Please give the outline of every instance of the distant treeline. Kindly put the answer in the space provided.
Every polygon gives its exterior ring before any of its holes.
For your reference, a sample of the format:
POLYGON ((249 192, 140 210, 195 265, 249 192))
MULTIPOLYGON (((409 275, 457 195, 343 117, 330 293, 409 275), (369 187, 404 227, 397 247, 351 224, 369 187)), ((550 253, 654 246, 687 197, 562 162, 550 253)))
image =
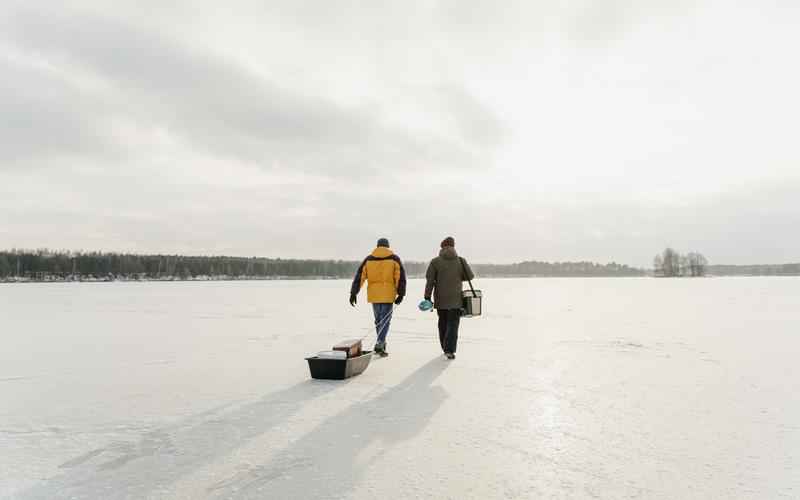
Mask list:
MULTIPOLYGON (((0 251, 0 278, 23 277, 34 279, 69 279, 79 277, 145 279, 162 279, 166 278, 189 279, 200 277, 260 278, 307 277, 352 278, 360 261, 281 259, 251 257, 151 255, 93 252, 54 251, 41 249, 0 251)), ((613 263, 603 265, 590 262, 568 262, 554 263, 530 261, 514 264, 503 265, 489 264, 472 264, 474 271, 481 277, 518 277, 533 276, 554 277, 605 276, 643 276, 645 271, 624 265, 613 263)), ((404 262, 408 276, 423 276, 428 264, 421 262, 404 262)))
POLYGON ((302 277, 306 276, 343 277, 353 274, 356 267, 355 262, 326 260, 279 259, 214 256, 149 255, 94 252, 55 252, 47 250, 26 251, 14 250, 0 253, 0 276, 34 276, 44 274, 55 276, 91 276, 100 277, 113 276, 138 277, 152 279, 170 276, 185 279, 198 276, 261 277, 302 277))
POLYGON ((553 263, 532 261, 506 265, 490 264, 476 264, 472 266, 475 272, 480 276, 511 277, 537 276, 542 277, 619 277, 644 276, 645 271, 617 263, 601 264, 590 262, 559 262, 553 263))
POLYGON ((792 264, 768 265, 712 265, 708 267, 708 272, 713 275, 720 276, 800 276, 800 263, 794 263, 792 264))

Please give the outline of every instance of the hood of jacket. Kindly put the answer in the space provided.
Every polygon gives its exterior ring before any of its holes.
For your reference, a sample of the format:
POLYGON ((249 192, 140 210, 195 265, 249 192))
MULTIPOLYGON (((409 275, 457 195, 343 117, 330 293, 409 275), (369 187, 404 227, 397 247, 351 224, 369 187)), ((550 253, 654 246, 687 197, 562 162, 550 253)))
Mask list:
POLYGON ((377 247, 372 251, 371 256, 381 259, 387 258, 393 255, 393 251, 387 247, 377 247))
POLYGON ((449 246, 441 249, 438 255, 444 259, 449 260, 457 259, 458 255, 454 247, 449 247, 449 246))

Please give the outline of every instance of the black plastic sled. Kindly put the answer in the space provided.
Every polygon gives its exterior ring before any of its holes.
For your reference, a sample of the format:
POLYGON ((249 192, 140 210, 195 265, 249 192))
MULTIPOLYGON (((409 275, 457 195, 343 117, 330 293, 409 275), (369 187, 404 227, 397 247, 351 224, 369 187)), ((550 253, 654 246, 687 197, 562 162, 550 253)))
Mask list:
POLYGON ((305 358, 308 362, 311 375, 313 379, 328 379, 341 380, 360 374, 365 371, 369 364, 372 357, 372 351, 363 351, 360 356, 344 359, 324 359, 316 356, 305 358))

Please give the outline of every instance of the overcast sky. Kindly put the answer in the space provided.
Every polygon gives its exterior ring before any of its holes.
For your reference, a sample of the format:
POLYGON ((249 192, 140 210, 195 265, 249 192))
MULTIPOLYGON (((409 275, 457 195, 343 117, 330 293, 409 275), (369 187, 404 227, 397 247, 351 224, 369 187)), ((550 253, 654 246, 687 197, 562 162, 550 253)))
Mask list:
POLYGON ((567 260, 614 261, 643 266, 665 245, 704 252, 712 263, 771 263, 800 261, 800 64, 800 3, 793 0, 725 1, 652 0, 480 1, 377 1, 129 2, 0 2, 0 247, 94 249, 126 251, 361 259, 383 235, 406 261, 431 258, 445 235, 455 236, 459 250, 472 261, 567 260))

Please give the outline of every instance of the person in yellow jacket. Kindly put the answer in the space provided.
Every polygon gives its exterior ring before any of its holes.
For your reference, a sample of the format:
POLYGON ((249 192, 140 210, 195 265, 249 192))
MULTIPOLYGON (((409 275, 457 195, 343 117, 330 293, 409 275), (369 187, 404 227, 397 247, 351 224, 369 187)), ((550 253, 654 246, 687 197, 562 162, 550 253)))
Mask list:
POLYGON ((394 304, 400 305, 406 293, 406 273, 400 258, 390 248, 388 239, 380 238, 375 249, 370 255, 366 257, 356 272, 351 288, 350 299, 351 306, 355 307, 358 294, 365 281, 368 283, 367 300, 373 307, 377 337, 377 341, 374 350, 377 354, 384 356, 388 355, 386 348, 386 340, 394 304))

